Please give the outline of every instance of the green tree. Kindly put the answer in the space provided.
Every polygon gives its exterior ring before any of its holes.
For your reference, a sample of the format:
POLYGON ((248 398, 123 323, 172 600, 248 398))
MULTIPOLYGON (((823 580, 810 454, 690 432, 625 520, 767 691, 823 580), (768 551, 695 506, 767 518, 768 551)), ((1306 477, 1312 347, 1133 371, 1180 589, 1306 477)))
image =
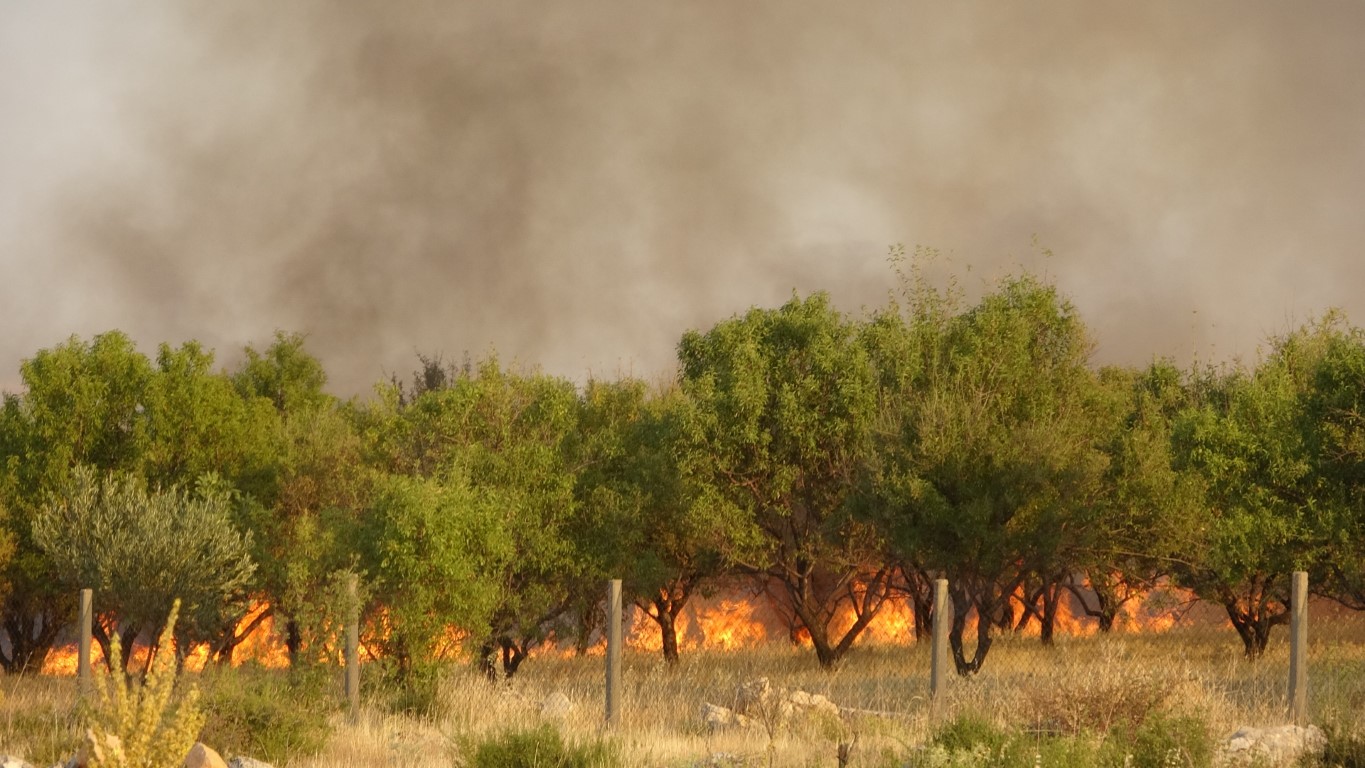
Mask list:
POLYGON ((752 558, 753 551, 762 544, 744 512, 686 473, 698 461, 686 453, 697 443, 689 438, 689 429, 697 421, 694 406, 675 385, 652 393, 644 382, 628 379, 615 382, 590 381, 584 393, 578 483, 580 503, 590 524, 580 535, 582 551, 592 551, 603 565, 583 591, 595 603, 600 602, 602 579, 621 576, 631 598, 659 627, 663 657, 669 664, 678 662, 677 619, 688 602, 736 562, 752 558))
POLYGON ((144 459, 145 427, 142 414, 145 392, 152 375, 151 365, 125 334, 114 330, 85 341, 73 336, 62 344, 40 351, 20 365, 24 392, 5 395, 0 417, 0 497, 8 512, 6 537, 16 546, 16 555, 8 562, 3 580, 10 586, 0 617, 10 642, 8 655, 0 651, 0 664, 9 672, 40 668, 59 632, 74 616, 75 595, 63 589, 57 564, 35 545, 31 523, 50 496, 67 483, 74 467, 87 464, 105 471, 139 472, 144 459))
POLYGON ((1317 536, 1323 548, 1311 574, 1314 589, 1357 609, 1365 609, 1365 331, 1349 325, 1341 314, 1332 311, 1307 330, 1315 337, 1321 350, 1312 366, 1302 406, 1306 446, 1313 463, 1313 474, 1318 480, 1322 505, 1316 510, 1317 536))
POLYGON ((204 476, 192 493, 176 487, 149 492, 137 477, 122 472, 103 477, 91 467, 77 467, 59 495, 40 511, 33 523, 34 540, 47 556, 63 564, 56 578, 68 591, 91 587, 98 597, 102 620, 94 631, 108 661, 110 633, 117 631, 125 648, 144 630, 159 630, 178 596, 183 602, 179 652, 185 652, 191 643, 210 639, 220 625, 223 612, 247 599, 246 591, 254 566, 248 554, 251 540, 232 527, 232 492, 214 475, 204 476))
POLYGON ((406 404, 393 387, 361 418, 373 465, 382 472, 435 479, 466 477, 473 491, 496 499, 501 508, 499 520, 512 540, 515 556, 489 577, 500 595, 482 655, 487 660, 500 653, 504 674, 513 674, 532 646, 546 639, 555 621, 574 606, 573 585, 582 583, 581 575, 597 566, 577 548, 582 512, 575 497, 576 471, 574 459, 579 403, 574 386, 566 380, 537 373, 524 374, 503 369, 496 359, 488 359, 438 388, 424 391, 406 404))
POLYGON ((216 655, 220 661, 230 660, 236 646, 268 618, 281 627, 292 665, 311 659, 306 650, 324 643, 337 617, 328 600, 338 572, 353 566, 354 554, 343 549, 369 500, 358 408, 339 402, 325 391, 326 377, 322 364, 306 350, 304 335, 279 332, 264 350, 247 347, 243 364, 230 377, 257 426, 260 449, 268 459, 262 471, 243 476, 242 487, 257 504, 246 506, 245 527, 254 533, 254 557, 261 565, 258 586, 270 607, 257 613, 252 626, 239 627, 241 615, 226 621, 216 655))
POLYGON ((404 674, 410 672, 414 662, 434 658, 448 632, 456 628, 472 637, 485 638, 502 595, 494 578, 515 559, 512 540, 500 519, 504 507, 498 495, 474 488, 468 478, 456 470, 440 479, 390 475, 379 478, 356 545, 370 594, 385 608, 386 631, 378 641, 404 674))
POLYGON ((1054 288, 1028 276, 1007 279, 969 311, 957 314, 955 296, 936 291, 912 270, 906 284, 906 308, 893 304, 883 315, 903 314, 904 318, 879 317, 883 350, 901 349, 917 362, 902 364, 885 422, 888 436, 879 452, 875 489, 902 562, 949 576, 954 615, 949 639, 959 674, 978 672, 991 647, 993 628, 1013 626, 1013 595, 1025 591, 1025 612, 1036 612, 1047 630, 1060 588, 1083 543, 1071 534, 1091 519, 1106 490, 1103 477, 1108 463, 1099 438, 1106 409, 1093 372, 1085 365, 1091 348, 1083 325, 1070 304, 1060 299, 1054 288), (969 658, 963 636, 970 614, 977 615, 976 644, 969 658))
POLYGON ((695 444, 688 452, 697 462, 688 471, 725 502, 743 511, 747 524, 763 532, 763 558, 748 565, 771 578, 798 621, 808 632, 821 666, 835 666, 876 615, 889 594, 890 571, 881 530, 855 517, 850 502, 861 467, 868 457, 877 405, 876 379, 869 354, 859 340, 857 324, 833 309, 824 293, 804 299, 794 298, 777 310, 755 309, 720 323, 705 333, 687 332, 679 344, 682 390, 696 407, 695 444), (845 605, 853 609, 854 623, 838 637, 835 619, 845 605))
POLYGON ((1199 371, 1191 383, 1192 403, 1177 416, 1172 436, 1177 468, 1196 474, 1204 484, 1201 521, 1204 533, 1179 578, 1201 597, 1222 605, 1242 640, 1248 658, 1258 658, 1264 650, 1272 627, 1288 621, 1289 575, 1295 568, 1308 567, 1316 557, 1315 530, 1321 504, 1309 448, 1303 429, 1303 396, 1322 348, 1311 335, 1297 333, 1275 340, 1272 352, 1253 371, 1237 366, 1199 371))
POLYGON ((1093 511, 1097 512, 1085 525, 1074 576, 1083 572, 1084 583, 1067 583, 1086 614, 1096 619, 1101 631, 1110 631, 1123 605, 1146 594, 1191 557, 1190 542, 1201 540, 1200 514, 1203 486, 1197 477, 1175 469, 1170 436, 1175 418, 1188 403, 1188 394, 1182 373, 1169 361, 1159 360, 1142 370, 1110 368, 1101 372, 1102 385, 1114 399, 1119 419, 1110 422, 1102 443, 1109 460, 1104 480, 1107 492, 1093 511))

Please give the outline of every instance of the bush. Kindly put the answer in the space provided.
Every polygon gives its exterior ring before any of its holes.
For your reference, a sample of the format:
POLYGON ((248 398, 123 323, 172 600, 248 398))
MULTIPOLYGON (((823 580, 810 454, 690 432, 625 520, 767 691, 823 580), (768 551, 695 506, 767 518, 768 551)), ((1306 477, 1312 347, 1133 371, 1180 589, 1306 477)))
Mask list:
POLYGON ((338 694, 331 690, 335 686, 326 669, 305 668, 282 672, 245 665, 237 669, 226 669, 213 671, 204 707, 208 713, 201 740, 226 755, 239 754, 278 764, 320 752, 332 734, 329 716, 337 710, 338 694))
POLYGON ((1323 732, 1326 739, 1325 747, 1320 754, 1305 755, 1299 763, 1306 768, 1365 768, 1365 735, 1344 729, 1338 725, 1329 722, 1323 725, 1323 732))
POLYGON ((113 634, 110 651, 111 673, 96 676, 96 696, 86 740, 88 763, 93 768, 174 768, 181 764, 202 728, 204 716, 198 705, 198 690, 192 686, 178 706, 171 707, 170 702, 177 678, 176 663, 173 652, 173 633, 180 606, 178 598, 173 604, 146 678, 141 685, 131 685, 123 672, 122 651, 118 633, 113 634))
POLYGON ((1169 766, 1200 768, 1212 765, 1214 754, 1214 740, 1207 723, 1193 716, 1155 713, 1134 731, 1126 746, 1132 757, 1130 764, 1134 768, 1165 768, 1169 766))
POLYGON ((462 749, 471 768, 611 768, 620 764, 617 754, 609 743, 602 741, 581 745, 566 744, 558 730, 548 725, 543 725, 533 730, 509 731, 486 740, 466 743, 462 749))
POLYGON ((448 714, 449 704, 441 695, 441 683, 448 665, 432 661, 414 661, 404 670, 394 660, 384 657, 369 667, 377 679, 374 696, 388 712, 438 720, 448 714))
POLYGON ((1029 733, 1002 729, 983 717, 972 714, 960 715, 936 730, 928 743, 908 760, 910 768, 1033 768, 1037 766, 1099 766, 1105 768, 1204 768, 1212 765, 1214 751, 1212 736, 1206 724, 1197 718, 1158 712, 1145 712, 1141 726, 1114 729, 1106 733, 1087 731, 1073 734, 1029 733))

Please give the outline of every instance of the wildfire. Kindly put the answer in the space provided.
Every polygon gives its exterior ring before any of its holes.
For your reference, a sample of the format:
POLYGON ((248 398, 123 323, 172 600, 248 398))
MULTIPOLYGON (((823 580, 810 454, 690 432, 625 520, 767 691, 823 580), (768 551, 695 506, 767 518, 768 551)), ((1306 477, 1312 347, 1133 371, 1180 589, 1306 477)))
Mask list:
MULTIPOLYGON (((269 668, 282 668, 288 666, 288 654, 280 637, 275 631, 273 616, 265 616, 234 650, 232 661, 234 667, 250 661, 269 668)), ((79 666, 77 647, 73 644, 54 648, 48 654, 41 669, 41 674, 59 676, 75 676, 79 666)), ((199 672, 210 662, 212 651, 208 643, 201 643, 193 646, 186 652, 184 665, 187 670, 199 672)), ((148 643, 134 641, 128 664, 128 669, 140 669, 146 665, 150 648, 148 643)), ((261 602, 256 604, 238 624, 235 631, 241 634, 270 608, 269 603, 261 602)), ((92 643, 91 664, 96 670, 105 666, 105 657, 99 643, 92 643)))
MULTIPOLYGON (((741 649, 779 640, 809 644, 809 634, 802 628, 796 628, 766 599, 754 596, 748 589, 710 597, 695 596, 680 613, 674 625, 680 651, 741 649)), ((1162 584, 1120 605, 1113 626, 1114 632, 1163 633, 1177 626, 1181 613, 1179 608, 1193 600, 1191 594, 1162 584)), ((256 624, 234 650, 232 665, 251 662, 270 668, 288 667, 288 653, 267 602, 257 603, 237 625, 239 635, 256 624)), ((904 598, 889 598, 859 638, 860 643, 906 645, 915 642, 914 607, 904 598)), ((1099 633, 1098 621, 1086 615, 1079 601, 1068 592, 1059 603, 1053 634, 1060 636, 1085 637, 1099 633)), ((637 651, 659 653, 663 646, 658 624, 639 608, 631 610, 626 644, 637 651)), ((42 674, 75 676, 78 664, 76 647, 72 645, 52 649, 42 667, 42 674)), ((461 658, 467 634, 452 627, 438 645, 441 658, 461 658)), ((211 662, 211 647, 201 643, 188 650, 185 663, 187 669, 198 672, 211 662)), ((833 620, 830 631, 836 638, 848 630, 857 619, 851 607, 847 606, 833 620)), ((531 656, 575 654, 575 650, 550 640, 531 650, 531 656)), ((129 668, 145 666, 149 649, 145 643, 134 643, 129 668)), ((366 632, 383 634, 387 629, 385 617, 372 617, 366 632)), ((589 656, 605 653, 605 642, 600 636, 584 650, 589 656)), ((1036 638, 1041 631, 1037 620, 1028 622, 1019 634, 1036 638)), ((92 648, 92 667, 103 667, 104 657, 97 643, 92 648)), ((341 663, 336 649, 320 649, 320 657, 341 663)), ((1025 601, 1021 592, 1010 597, 1019 617, 1025 601)), ((968 617, 967 634, 974 634, 976 617, 968 617)), ((373 648, 365 648, 373 658, 373 648)))

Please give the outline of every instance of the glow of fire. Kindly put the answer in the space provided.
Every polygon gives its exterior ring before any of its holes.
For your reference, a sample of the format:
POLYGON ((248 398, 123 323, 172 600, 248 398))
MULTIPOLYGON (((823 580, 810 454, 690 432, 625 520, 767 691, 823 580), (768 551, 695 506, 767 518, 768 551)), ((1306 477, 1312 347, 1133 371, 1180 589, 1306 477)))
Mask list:
MULTIPOLYGON (((710 598, 694 597, 679 615, 675 623, 679 651, 714 650, 732 651, 793 637, 783 620, 765 601, 736 595, 710 598)), ((1112 626, 1115 632, 1164 633, 1177 626, 1177 616, 1168 606, 1189 601, 1191 594, 1165 585, 1123 603, 1112 626)), ((905 599, 889 599, 859 638, 859 643, 907 645, 914 642, 914 611, 905 599)), ((232 665, 237 666, 250 661, 268 668, 288 667, 288 654, 281 634, 275 631, 274 616, 267 616, 234 650, 232 665)), ((1098 622, 1077 610, 1069 594, 1059 605, 1054 631, 1057 636, 1086 637, 1099 633, 1098 622)), ((626 635, 627 645, 635 651, 657 653, 663 648, 658 623, 636 608, 626 635)), ((51 650, 41 670, 44 675, 75 676, 78 667, 76 647, 66 646, 51 650)), ((463 658, 467 634, 452 627, 437 646, 439 657, 449 659, 463 658)), ((210 646, 200 643, 187 654, 186 669, 200 672, 210 661, 210 646)), ((531 650, 531 656, 571 656, 576 650, 549 641, 531 650)), ((856 621, 852 608, 847 606, 831 623, 831 635, 839 637, 856 621)), ((129 668, 145 665, 149 646, 135 642, 129 668)), ((260 601, 238 624, 239 633, 270 607, 260 601)), ((372 620, 367 630, 383 634, 388 628, 384 616, 372 620)), ((605 653, 605 641, 599 638, 584 651, 588 656, 605 653)), ((103 667, 105 659, 97 643, 92 646, 92 667, 103 667)), ((1019 634, 1036 638, 1040 632, 1039 622, 1032 621, 1019 634)), ((971 616, 964 633, 969 637, 975 633, 976 617, 971 616)), ((794 635, 801 644, 809 645, 809 634, 801 630, 794 635)), ((1023 603, 1022 593, 1011 596, 1018 614, 1023 603)))

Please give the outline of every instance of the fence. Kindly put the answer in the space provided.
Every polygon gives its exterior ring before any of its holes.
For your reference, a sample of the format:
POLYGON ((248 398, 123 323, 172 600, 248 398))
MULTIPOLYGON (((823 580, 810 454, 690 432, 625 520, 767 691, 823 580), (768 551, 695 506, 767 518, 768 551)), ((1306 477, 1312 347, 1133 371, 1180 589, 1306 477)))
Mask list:
MULTIPOLYGON (((1245 687, 1249 695, 1282 702, 1286 719, 1299 724, 1308 719, 1310 699, 1310 652, 1308 625, 1308 581, 1306 573, 1296 571, 1292 579, 1287 649, 1277 647, 1252 675, 1236 663, 1217 662, 1211 666, 1227 669, 1226 691, 1245 687)), ((937 578, 932 587, 932 629, 929 635, 927 690, 906 692, 912 696, 924 695, 933 703, 950 694, 959 683, 951 654, 949 634, 953 613, 948 580, 937 578)), ((1227 627, 1213 627, 1207 611, 1201 616, 1186 609, 1164 629, 1164 648, 1158 657, 1173 665, 1200 654, 1222 658, 1234 656, 1234 641, 1227 627)), ((606 592, 605 668, 603 686, 604 720, 609 727, 620 722, 624 705, 622 656, 625 646, 621 580, 609 581, 606 592)), ((1046 648, 1035 642, 1031 652, 1018 642, 1015 653, 1028 658, 1012 663, 1033 686, 1056 689, 1061 697, 1076 692, 1057 682, 1071 666, 1096 664, 1095 660, 1064 648, 1046 648)), ((357 577, 352 576, 346 585, 349 602, 344 631, 344 696, 353 720, 360 710, 359 613, 357 577)), ((91 690, 91 643, 93 624, 93 593, 87 588, 80 593, 78 636, 78 686, 83 696, 91 690)), ((1329 673, 1320 679, 1329 687, 1340 682, 1329 673)), ((1145 639, 1133 635, 1133 643, 1145 639)), ((1343 700, 1355 695, 1348 691, 1343 700)))

